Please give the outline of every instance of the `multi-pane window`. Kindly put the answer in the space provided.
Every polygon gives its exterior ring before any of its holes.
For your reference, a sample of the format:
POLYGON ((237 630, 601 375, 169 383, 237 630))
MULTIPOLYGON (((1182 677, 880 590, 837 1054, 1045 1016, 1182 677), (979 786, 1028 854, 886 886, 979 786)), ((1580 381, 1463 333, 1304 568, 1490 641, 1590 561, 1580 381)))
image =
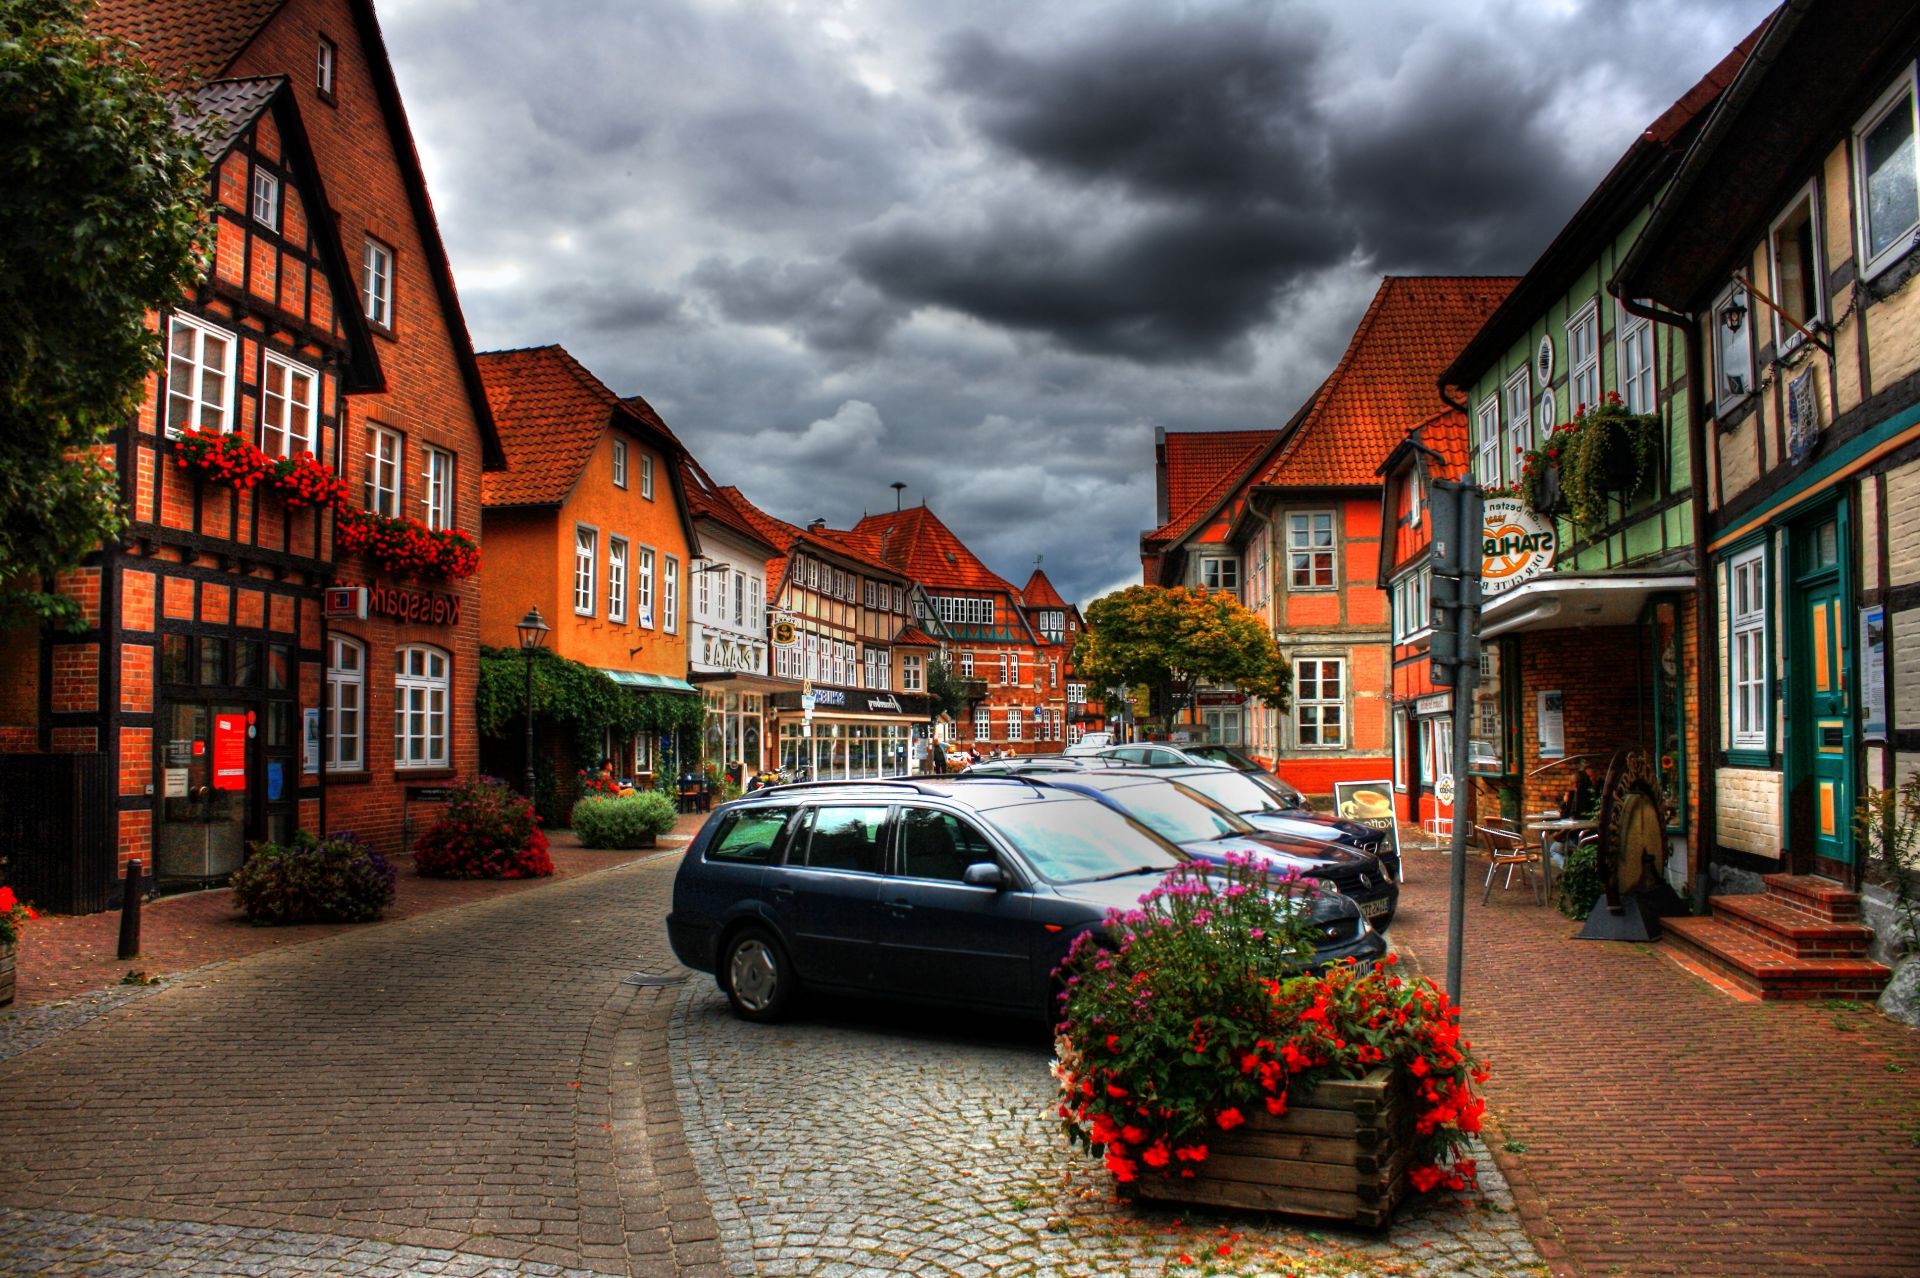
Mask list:
POLYGON ((1006 719, 1007 728, 1006 739, 1011 742, 1016 742, 1022 740, 1023 723, 1023 709, 1018 706, 1008 707, 1006 719))
POLYGON ((763 584, 759 578, 748 577, 747 581, 748 591, 748 615, 747 628, 757 632, 764 629, 763 584))
POLYGON ((316 61, 316 88, 323 97, 330 97, 334 94, 337 54, 336 47, 332 41, 322 37, 318 41, 316 61))
POLYGON ((912 654, 903 654, 901 684, 903 690, 909 692, 918 692, 922 690, 924 661, 923 656, 912 654))
MULTIPOLYGON (((1570 369, 1569 394, 1574 412, 1597 407, 1600 399, 1598 299, 1585 306, 1566 326, 1570 369)), ((1549 430, 1553 423, 1549 420, 1539 423, 1542 430, 1549 430)))
POLYGON ((986 706, 980 706, 975 709, 973 719, 973 734, 976 740, 991 740, 991 712, 986 706))
POLYGON ((1345 743, 1345 704, 1344 658, 1298 658, 1295 664, 1297 746, 1304 748, 1341 748, 1345 743))
POLYGON ((266 356, 262 392, 260 446, 270 457, 283 458, 317 451, 318 427, 318 374, 314 371, 270 353, 266 356))
POLYGON ((256 168, 253 173, 251 187, 251 214, 256 221, 271 229, 279 229, 280 185, 277 177, 266 169, 256 168))
POLYGON ((368 320, 382 328, 391 328, 393 324, 393 250, 386 245, 370 237, 365 240, 363 259, 363 307, 368 320))
POLYGON ((614 439, 611 445, 613 483, 618 488, 625 489, 628 485, 628 450, 626 440, 614 439))
POLYGON ((598 535, 596 530, 576 525, 574 592, 574 608, 577 614, 587 616, 594 615, 596 594, 598 535))
POLYGON ((743 573, 734 575, 732 583, 732 614, 733 624, 738 628, 744 628, 746 624, 746 591, 747 577, 743 573))
POLYGON ((1430 588, 1430 569, 1422 569, 1394 582, 1392 590, 1392 627, 1394 643, 1407 642, 1428 630, 1430 626, 1429 592, 1430 588))
POLYGON ((441 530, 454 528, 455 518, 454 453, 432 446, 425 446, 423 450, 424 458, 424 490, 422 499, 425 510, 425 522, 430 529, 441 530))
POLYGON ((1654 355, 1651 321, 1641 316, 1632 315, 1623 308, 1619 314, 1619 364, 1618 377, 1620 392, 1629 411, 1638 414, 1652 413, 1655 407, 1654 355))
POLYGON ((623 623, 627 620, 628 576, 629 544, 625 538, 609 537, 607 561, 607 619, 612 622, 623 623))
POLYGON ((1016 686, 1021 684, 1023 680, 1021 665, 1021 656, 1017 652, 1010 655, 1011 684, 1016 686))
POLYGON ((1855 202, 1859 212, 1859 235, 1865 275, 1871 275, 1903 256, 1920 230, 1920 170, 1916 163, 1916 115, 1911 69, 1886 91, 1853 132, 1857 189, 1855 202))
POLYGON ((968 650, 960 653, 959 658, 959 669, 961 678, 970 679, 974 678, 974 653, 968 650))
POLYGON ((1232 558, 1202 558, 1201 563, 1202 582, 1207 589, 1237 592, 1239 588, 1239 560, 1232 558))
POLYGON ((400 478, 403 472, 403 442, 399 433, 377 426, 369 426, 367 432, 367 466, 364 490, 364 505, 369 511, 389 517, 398 516, 400 509, 400 478))
POLYGON ((974 625, 992 625, 994 621, 994 601, 989 598, 978 598, 935 596, 934 601, 937 614, 943 622, 974 625))
POLYGON ((710 579, 716 576, 721 578, 721 599, 725 597, 725 580, 731 570, 719 567, 716 571, 694 571, 695 591, 695 614, 698 619, 707 620, 712 618, 712 594, 714 587, 710 579))
POLYGON ((679 621, 679 560, 670 555, 663 558, 662 597, 663 628, 669 633, 677 633, 679 621))
POLYGON ((328 712, 326 718, 326 755, 329 770, 360 770, 364 768, 365 646, 358 641, 343 635, 329 635, 329 659, 327 675, 329 691, 328 712))
POLYGON ((655 553, 652 549, 643 547, 636 550, 636 580, 638 619, 641 624, 650 627, 654 626, 655 553))
POLYGON ((1331 511, 1290 513, 1287 518, 1287 531, 1291 588, 1296 590, 1331 589, 1335 587, 1334 517, 1331 511))
POLYGON ((1721 294, 1714 305, 1714 321, 1716 332, 1714 355, 1716 376, 1715 397, 1716 406, 1724 409, 1744 399, 1754 388, 1751 309, 1747 291, 1736 284, 1721 294))
POLYGON ((640 481, 640 494, 645 499, 650 500, 654 499, 654 461, 651 454, 642 451, 639 459, 640 481))
POLYGON ((1475 476, 1479 486, 1485 489, 1499 488, 1502 482, 1502 470, 1499 452, 1499 405, 1497 397, 1489 395, 1479 406, 1476 413, 1475 440, 1475 476))
POLYGON ((447 763, 449 688, 447 655, 440 650, 424 646, 404 646, 396 649, 395 714, 395 767, 400 768, 446 767, 447 763))
POLYGON ((171 434, 190 429, 231 430, 235 356, 237 344, 232 334, 185 315, 171 317, 169 338, 167 431, 171 434))
POLYGON ((1825 319, 1824 291, 1819 256, 1819 225, 1813 186, 1809 183, 1770 230, 1770 253, 1775 301, 1781 313, 1772 315, 1776 348, 1787 351, 1804 340, 1800 329, 1808 329, 1825 319))
POLYGON ((1517 475, 1519 467, 1518 455, 1528 451, 1533 447, 1533 433, 1530 370, 1524 367, 1514 372, 1505 385, 1508 452, 1511 472, 1517 475))
POLYGON ((1732 746, 1765 749, 1767 745, 1766 591, 1764 547, 1757 547, 1729 562, 1731 611, 1732 746))

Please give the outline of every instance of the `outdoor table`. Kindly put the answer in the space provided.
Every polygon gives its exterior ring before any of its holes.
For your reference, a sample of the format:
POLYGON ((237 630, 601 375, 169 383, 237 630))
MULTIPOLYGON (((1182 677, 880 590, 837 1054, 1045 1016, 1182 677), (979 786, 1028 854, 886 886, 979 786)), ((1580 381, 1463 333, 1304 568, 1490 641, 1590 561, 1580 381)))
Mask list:
POLYGON ((1523 829, 1541 834, 1543 877, 1544 888, 1550 905, 1552 901, 1552 888, 1553 866, 1550 851, 1546 845, 1550 837, 1556 834, 1564 834, 1576 836, 1568 840, 1569 845, 1577 843, 1579 834, 1597 830, 1599 823, 1597 818, 1577 818, 1530 819, 1523 829))

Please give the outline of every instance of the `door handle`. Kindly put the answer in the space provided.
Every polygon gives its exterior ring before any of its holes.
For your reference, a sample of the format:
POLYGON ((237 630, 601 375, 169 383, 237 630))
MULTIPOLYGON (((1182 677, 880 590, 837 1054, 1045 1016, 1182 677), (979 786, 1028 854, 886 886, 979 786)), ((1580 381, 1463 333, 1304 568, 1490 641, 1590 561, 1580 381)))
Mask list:
POLYGON ((789 886, 776 886, 771 889, 771 894, 776 898, 783 900, 789 900, 793 898, 795 894, 795 889, 789 886))
POLYGON ((909 901, 901 899, 886 903, 886 907, 897 917, 905 918, 913 911, 914 907, 909 901))

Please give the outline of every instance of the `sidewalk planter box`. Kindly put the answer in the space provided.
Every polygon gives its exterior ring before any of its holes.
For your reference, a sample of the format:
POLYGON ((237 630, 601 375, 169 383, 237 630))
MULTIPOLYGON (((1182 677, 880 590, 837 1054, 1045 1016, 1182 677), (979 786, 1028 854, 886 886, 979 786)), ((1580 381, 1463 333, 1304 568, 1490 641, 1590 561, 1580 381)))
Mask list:
POLYGON ((16 962, 17 942, 0 943, 0 1006, 11 1005, 16 999, 16 962))
POLYGON ((1292 1100, 1287 1111, 1278 1117, 1257 1111, 1236 1131, 1210 1133, 1208 1154, 1191 1179, 1144 1177, 1138 1182, 1139 1197, 1156 1201, 1281 1212, 1344 1221, 1375 1228, 1385 1225, 1407 1190, 1413 1147, 1412 1112, 1403 1077, 1381 1067, 1359 1080, 1331 1080, 1292 1100))

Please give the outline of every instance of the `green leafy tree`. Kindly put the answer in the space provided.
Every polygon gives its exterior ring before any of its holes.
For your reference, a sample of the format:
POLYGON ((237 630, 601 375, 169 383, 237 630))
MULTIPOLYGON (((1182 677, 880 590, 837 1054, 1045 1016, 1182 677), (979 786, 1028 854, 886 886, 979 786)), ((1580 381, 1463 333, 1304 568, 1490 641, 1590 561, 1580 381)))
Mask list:
POLYGON ((139 407, 147 373, 158 366, 163 352, 147 318, 197 284, 205 268, 198 245, 206 228, 207 164, 200 139, 176 125, 175 108, 158 78, 123 46, 86 30, 84 0, 0 0, 0 302, 0 570, 0 621, 77 622, 78 606, 46 588, 49 575, 77 565, 96 546, 117 536, 123 521, 114 474, 100 445, 139 407))
POLYGON ((961 693, 960 682, 951 664, 944 656, 936 654, 927 660, 926 687, 929 704, 929 722, 936 721, 943 714, 957 721, 965 707, 965 700, 961 693))
POLYGON ((1266 624, 1226 592, 1141 585, 1129 587, 1095 600, 1086 611, 1086 627, 1073 652, 1075 671, 1098 688, 1147 687, 1155 706, 1171 716, 1190 706, 1201 686, 1237 689, 1285 710, 1291 695, 1291 671, 1266 624))

